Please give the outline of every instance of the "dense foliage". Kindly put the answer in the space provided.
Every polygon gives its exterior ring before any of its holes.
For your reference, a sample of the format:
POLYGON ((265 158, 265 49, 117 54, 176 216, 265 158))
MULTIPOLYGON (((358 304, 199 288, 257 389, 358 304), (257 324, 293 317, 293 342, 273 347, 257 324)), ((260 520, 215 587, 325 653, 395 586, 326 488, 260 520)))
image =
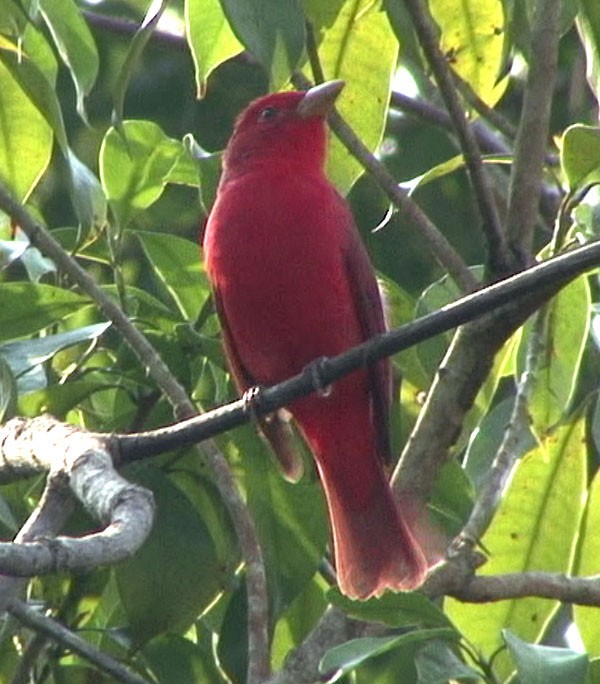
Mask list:
MULTIPOLYGON (((594 238, 599 227, 596 185, 600 179, 600 130, 594 125, 600 92, 600 7, 596 0, 0 0, 0 184, 86 269, 159 353, 200 412, 236 398, 220 349, 218 329, 198 245, 203 219, 214 197, 222 151, 237 113, 258 94, 288 87, 299 71, 312 80, 342 78, 347 82, 338 109, 374 157, 384 163, 404 193, 400 208, 389 203, 391 193, 332 135, 328 173, 343 194, 347 194, 378 273, 385 282, 394 326, 437 309, 466 291, 594 238), (452 94, 483 152, 483 165, 457 136, 443 104, 452 94), (427 25, 429 10, 436 27, 434 48, 456 77, 443 86, 418 19, 427 25), (422 226, 429 216, 437 247, 422 226)), ((511 576, 492 604, 470 602, 468 588, 454 597, 408 592, 362 603, 346 601, 332 585, 331 567, 324 560, 329 540, 323 496, 309 457, 304 479, 294 486, 282 478, 251 424, 216 437, 256 525, 268 578, 268 606, 259 606, 258 617, 268 620, 269 662, 282 681, 311 681, 319 674, 333 682, 600 682, 600 614, 596 606, 570 605, 548 587, 548 577, 599 573, 600 486, 598 478, 600 404, 596 395, 600 374, 597 273, 578 277, 524 324, 516 313, 505 313, 458 337, 440 335, 393 359, 403 378, 393 428, 397 453, 419 470, 435 521, 450 539, 463 528, 488 480, 497 453, 507 472, 493 520, 477 547, 486 560, 480 576, 541 571, 540 577, 527 576, 526 591, 511 576), (307 647, 303 678, 284 679, 287 658, 321 624, 329 604, 358 620, 351 630, 346 620, 331 648, 307 647), (433 455, 425 461, 417 459, 421 439, 433 455)), ((123 467, 124 476, 153 490, 158 516, 148 542, 130 560, 84 573, 31 579, 27 597, 100 650, 129 665, 149 681, 216 684, 247 681, 250 661, 258 656, 248 649, 248 608, 256 612, 256 601, 247 601, 246 567, 232 518, 200 444, 123 467)), ((139 432, 173 422, 173 404, 93 298, 32 244, 4 205, 0 214, 0 410, 4 419, 43 413, 99 432, 139 432)), ((64 682, 115 681, 62 643, 35 636, 10 617, 0 631, 0 681, 64 682)), ((43 479, 15 481, 0 490, 0 530, 10 540, 38 502, 43 479)), ((80 534, 96 525, 81 510, 71 517, 66 534, 80 534)))

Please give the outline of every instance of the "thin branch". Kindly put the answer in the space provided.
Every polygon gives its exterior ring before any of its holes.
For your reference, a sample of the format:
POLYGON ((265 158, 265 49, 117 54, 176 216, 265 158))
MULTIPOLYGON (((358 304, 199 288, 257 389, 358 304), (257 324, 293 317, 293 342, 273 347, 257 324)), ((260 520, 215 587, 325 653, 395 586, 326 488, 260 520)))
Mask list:
POLYGON ((458 543, 477 544, 491 523, 508 479, 519 456, 518 446, 523 429, 529 426, 528 400, 535 380, 535 372, 540 356, 541 339, 547 310, 544 306, 536 315, 528 347, 525 369, 519 382, 510 419, 493 462, 486 481, 478 496, 468 521, 458 537, 458 543))
POLYGON ((510 140, 514 140, 517 134, 517 129, 511 122, 506 119, 496 110, 491 107, 479 97, 468 82, 455 73, 453 73, 453 78, 457 88, 469 106, 473 108, 477 113, 491 124, 495 128, 510 140))
MULTIPOLYGON (((449 274, 463 293, 476 290, 479 284, 459 254, 420 208, 398 184, 382 163, 372 154, 343 118, 334 109, 329 116, 329 123, 331 128, 343 144, 371 175, 393 204, 397 207, 416 225, 427 242, 434 257, 449 274)), ((300 89, 307 89, 311 84, 302 74, 298 73, 293 77, 294 85, 300 89)))
MULTIPOLYGON (((396 92, 392 92, 391 99, 391 105, 396 108, 415 117, 449 131, 454 131, 451 118, 445 110, 421 97, 412 97, 396 92)), ((480 147, 485 153, 504 154, 512 154, 512 149, 500 136, 492 132, 482 120, 476 120, 470 125, 480 147)))
POLYGON ((100 651, 65 627, 18 600, 12 600, 8 606, 8 612, 26 626, 33 630, 38 634, 43 634, 93 664, 101 671, 113 677, 118 681, 127 684, 148 684, 148 680, 141 677, 117 661, 111 656, 100 651))
MULTIPOLYGON (((140 361, 171 403, 176 417, 185 417, 196 414, 194 406, 158 354, 142 333, 134 326, 119 306, 102 291, 76 260, 66 253, 47 230, 33 219, 22 204, 13 199, 6 189, 0 183, 0 207, 23 231, 34 246, 38 247, 43 254, 51 258, 61 270, 93 300, 108 319, 112 321, 130 347, 137 355, 140 361)), ((204 457, 211 470, 220 493, 229 510, 246 566, 246 579, 248 592, 249 640, 249 651, 253 658, 249 663, 248 684, 262 681, 269 672, 268 620, 258 628, 258 621, 254 617, 258 610, 263 618, 268 605, 264 563, 255 525, 245 504, 226 461, 215 445, 205 445, 204 457)))
POLYGON ((461 145, 483 222, 484 231, 488 244, 490 264, 494 273, 502 274, 514 270, 505 235, 500 220, 493 193, 487 175, 482 163, 480 151, 456 92, 451 71, 443 54, 439 47, 435 27, 426 4, 421 0, 405 0, 405 6, 411 18, 415 32, 432 71, 451 118, 461 145))
POLYGON ((516 253, 526 255, 531 253, 546 151, 548 142, 551 107, 558 60, 558 45, 560 36, 559 23, 562 4, 559 0, 539 0, 535 5, 534 16, 531 23, 531 54, 523 104, 515 147, 515 161, 512 169, 506 225, 511 245, 516 253))

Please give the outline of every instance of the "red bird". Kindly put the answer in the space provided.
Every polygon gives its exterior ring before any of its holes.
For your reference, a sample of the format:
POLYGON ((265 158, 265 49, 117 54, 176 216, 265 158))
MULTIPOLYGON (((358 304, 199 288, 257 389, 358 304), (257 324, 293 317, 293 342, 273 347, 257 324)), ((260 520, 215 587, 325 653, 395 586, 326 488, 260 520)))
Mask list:
MULTIPOLYGON (((237 121, 223 159, 223 171, 215 203, 208 220, 203 243, 205 261, 223 331, 225 353, 240 392, 257 385, 273 385, 299 372, 318 357, 336 355, 386 329, 382 303, 374 272, 348 206, 324 174, 327 137, 325 117, 345 84, 333 80, 304 92, 289 92, 267 95, 250 104, 237 121)), ((364 599, 387 590, 412 589, 421 582, 428 563, 395 502, 382 465, 389 457, 388 419, 391 397, 391 372, 388 360, 359 371, 336 382, 329 393, 313 394, 292 403, 288 408, 314 456, 329 508, 338 585, 348 597, 364 599)), ((289 477, 300 476, 281 420, 276 416, 260 423, 289 477)))

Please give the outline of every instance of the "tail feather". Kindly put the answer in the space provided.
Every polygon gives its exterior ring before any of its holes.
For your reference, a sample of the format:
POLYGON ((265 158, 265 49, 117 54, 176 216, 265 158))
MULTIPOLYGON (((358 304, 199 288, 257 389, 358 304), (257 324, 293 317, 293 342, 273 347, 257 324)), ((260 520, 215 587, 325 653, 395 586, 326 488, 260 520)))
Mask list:
POLYGON ((340 491, 340 477, 332 477, 321 467, 321 478, 325 491, 332 525, 334 554, 339 587, 344 594, 352 598, 363 599, 380 595, 387 589, 398 591, 414 589, 421 584, 428 565, 424 555, 413 536, 394 499, 389 485, 382 470, 377 467, 378 477, 371 484, 369 496, 361 502, 349 501, 346 492, 340 491))

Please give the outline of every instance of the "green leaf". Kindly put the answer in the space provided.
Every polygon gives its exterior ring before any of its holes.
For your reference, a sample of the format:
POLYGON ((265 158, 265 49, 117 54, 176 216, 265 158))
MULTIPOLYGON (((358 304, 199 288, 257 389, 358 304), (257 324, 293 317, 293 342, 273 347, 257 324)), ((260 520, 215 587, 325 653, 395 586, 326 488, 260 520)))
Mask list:
POLYGON ((325 581, 317 574, 313 579, 295 599, 277 622, 274 629, 271 652, 271 663, 274 671, 283 667, 286 659, 292 650, 299 646, 321 619, 328 606, 324 587, 325 581))
MULTIPOLYGON (((579 277, 567 286, 555 297, 550 301, 540 315, 545 316, 544 326, 535 356, 535 382, 529 398, 528 407, 534 429, 538 435, 543 435, 555 425, 568 413, 577 383, 580 364, 589 331, 590 319, 590 303, 591 297, 587 277, 579 277)), ((525 369, 526 357, 532 334, 536 335, 537 329, 536 323, 529 323, 525 328, 525 332, 522 336, 517 357, 517 376, 521 377, 525 369)))
POLYGON ((62 114, 56 92, 54 79, 50 77, 48 70, 43 68, 35 58, 35 53, 31 54, 27 51, 20 54, 10 51, 0 50, 0 60, 26 96, 51 127, 62 152, 66 157, 68 153, 68 142, 62 114))
POLYGON ((32 386, 25 377, 22 382, 19 377, 50 359, 59 351, 82 342, 94 340, 106 331, 110 324, 106 322, 91 325, 61 333, 46 336, 39 338, 17 341, 0 344, 0 356, 6 361, 17 378, 18 387, 20 391, 31 391, 40 387, 32 386))
POLYGON ((175 682, 179 684, 222 684, 223 679, 214 661, 201 649, 200 645, 178 635, 167 635, 154 639, 142 649, 143 658, 148 664, 156 682, 175 682))
POLYGON ((157 508, 157 517, 149 538, 134 557, 118 565, 115 570, 119 591, 136 643, 143 643, 155 635, 187 628, 198 615, 209 606, 221 588, 223 581, 213 541, 207 527, 187 497, 158 470, 149 467, 136 470, 135 480, 153 491, 157 508))
POLYGON ((40 0, 41 13, 51 33, 61 58, 69 70, 76 88, 77 100, 77 110, 81 117, 85 120, 84 98, 90 91, 95 82, 98 73, 99 59, 93 37, 79 9, 73 0, 40 0))
POLYGON ((17 387, 14 375, 9 364, 2 353, 0 345, 0 425, 14 415, 15 411, 17 396, 17 387))
POLYGON ((436 605, 424 595, 417 592, 405 592, 399 593, 387 592, 379 598, 372 598, 366 601, 355 601, 341 594, 338 588, 334 588, 328 592, 328 598, 333 605, 341 609, 348 615, 356 619, 382 623, 390 627, 404 627, 408 625, 416 625, 430 627, 439 627, 452 628, 452 623, 436 605))
POLYGON ((78 311, 84 303, 88 303, 88 299, 71 291, 48 285, 23 282, 0 283, 0 300, 3 304, 0 308, 0 340, 21 337, 32 334, 78 311))
POLYGON ((206 81, 213 70, 225 61, 241 52, 243 48, 242 44, 236 38, 226 18, 219 0, 185 0, 186 37, 194 60, 197 97, 202 98, 206 91, 206 81))
POLYGON ((442 641, 434 640, 421 647, 417 653, 415 661, 418 674, 418 684, 447 684, 450 679, 452 682, 467 681, 481 682, 482 675, 464 663, 450 646, 442 641))
POLYGON ((455 72, 470 85, 483 101, 492 106, 498 101, 505 89, 507 82, 500 88, 496 87, 499 74, 504 61, 505 18, 502 0, 488 0, 484 2, 477 0, 463 0, 460 4, 439 0, 430 0, 429 6, 432 14, 441 31, 440 47, 455 72))
POLYGON ((100 177, 104 191, 121 225, 125 226, 136 213, 152 205, 161 195, 170 176, 177 164, 181 155, 186 152, 180 142, 167 137, 154 122, 140 120, 123 122, 123 136, 114 128, 109 129, 105 136, 100 149, 100 177))
POLYGON ((149 261, 159 279, 164 285, 185 320, 194 321, 210 295, 210 288, 202 267, 198 246, 190 241, 176 236, 166 234, 137 231, 136 234, 149 261))
POLYGON ((520 639, 508 629, 503 631, 503 636, 509 651, 516 663, 519 680, 522 684, 566 684, 584 684, 589 664, 588 658, 585 654, 577 653, 568 649, 530 644, 520 639))
POLYGON ((368 637, 353 639, 339 646, 330 649, 324 656, 319 664, 319 671, 328 677, 329 682, 337 681, 343 675, 350 672, 369 659, 398 648, 412 644, 429 641, 435 639, 446 639, 455 641, 457 637, 456 632, 450 629, 439 628, 427 630, 415 631, 396 636, 380 637, 368 637))
MULTIPOLYGON (((396 67, 398 52, 398 43, 389 24, 387 16, 378 3, 371 0, 352 0, 345 3, 331 26, 324 31, 320 41, 319 54, 326 79, 343 79, 348 83, 339 100, 339 110, 365 145, 372 151, 376 150, 382 139, 386 120, 391 79, 396 67)), ((343 194, 347 193, 363 171, 362 166, 336 138, 332 138, 327 168, 329 176, 343 194)))
POLYGON ((570 190, 576 190, 592 183, 600 182, 600 128, 580 124, 576 124, 567 128, 563 134, 560 147, 560 154, 561 166, 567 180, 570 190))
POLYGON ((272 606, 272 615, 278 617, 313 577, 324 553, 329 536, 324 498, 320 485, 315 478, 305 478, 296 484, 289 483, 282 476, 266 445, 252 426, 245 426, 233 432, 225 447, 230 458, 241 469, 249 507, 258 530, 267 568, 272 606))
POLYGON ((269 75, 271 88, 277 90, 289 80, 303 54, 305 42, 305 21, 299 0, 222 0, 222 6, 231 28, 239 40, 246 48, 263 66, 269 75))
MULTIPOLYGON (((597 532, 600 528, 600 472, 596 472, 590 487, 584 521, 580 535, 580 544, 578 556, 577 572, 578 576, 591 576, 600 574, 600 536, 597 532)), ((598 618, 598 608, 573 605, 573 617, 589 656, 600 656, 600 622, 598 618)))
MULTIPOLYGON (((534 570, 564 573, 570 572, 585 499, 587 459, 585 444, 585 420, 580 418, 561 427, 543 439, 540 445, 525 456, 518 465, 492 524, 482 539, 482 544, 491 554, 487 563, 479 572, 484 575, 500 575, 504 573, 534 570)), ((559 603, 532 597, 478 606, 461 603, 452 599, 445 599, 446 613, 468 640, 488 658, 501 646, 500 633, 501 628, 510 628, 529 640, 540 638, 559 603)), ((505 653, 500 653, 495 661, 499 675, 505 678, 510 672, 512 667, 505 653)))
POLYGON ((130 80, 138 65, 138 61, 148 41, 151 37, 168 3, 167 0, 160 0, 156 2, 152 2, 140 27, 129 42, 129 49, 119 72, 116 83, 113 88, 113 112, 112 119, 115 127, 122 133, 123 110, 126 92, 130 80))
MULTIPOLYGON (((465 160, 463 155, 457 155, 449 159, 428 169, 425 173, 403 182, 399 184, 411 195, 418 189, 431 182, 465 167, 465 160)), ((501 154, 490 154, 482 156, 482 162, 489 164, 499 164, 508 165, 512 164, 514 160, 512 156, 501 154)))
POLYGON ((0 179, 18 201, 24 201, 35 187, 46 169, 51 157, 53 140, 51 127, 44 116, 24 91, 13 73, 15 52, 11 62, 4 49, 0 47, 0 179), (8 65, 2 61, 2 55, 9 61, 8 65))
POLYGON ((22 394, 18 399, 18 413, 23 416, 34 417, 42 413, 49 413, 58 418, 62 418, 82 401, 96 392, 112 386, 105 381, 87 380, 72 381, 64 384, 57 384, 22 394))
MULTIPOLYGON (((484 417, 480 424, 479 429, 470 442, 464 460, 464 468, 472 480, 476 491, 480 490, 489 475, 490 469, 495 455, 501 444, 513 410, 514 398, 507 398, 495 405, 484 417)), ((518 457, 534 448, 536 442, 528 426, 521 425, 517 439, 512 448, 512 453, 518 457)))
POLYGON ((95 226, 101 229, 107 223, 107 200, 99 180, 91 170, 77 158, 77 157, 69 148, 67 156, 70 174, 70 180, 71 198, 80 226, 87 230, 95 226))

